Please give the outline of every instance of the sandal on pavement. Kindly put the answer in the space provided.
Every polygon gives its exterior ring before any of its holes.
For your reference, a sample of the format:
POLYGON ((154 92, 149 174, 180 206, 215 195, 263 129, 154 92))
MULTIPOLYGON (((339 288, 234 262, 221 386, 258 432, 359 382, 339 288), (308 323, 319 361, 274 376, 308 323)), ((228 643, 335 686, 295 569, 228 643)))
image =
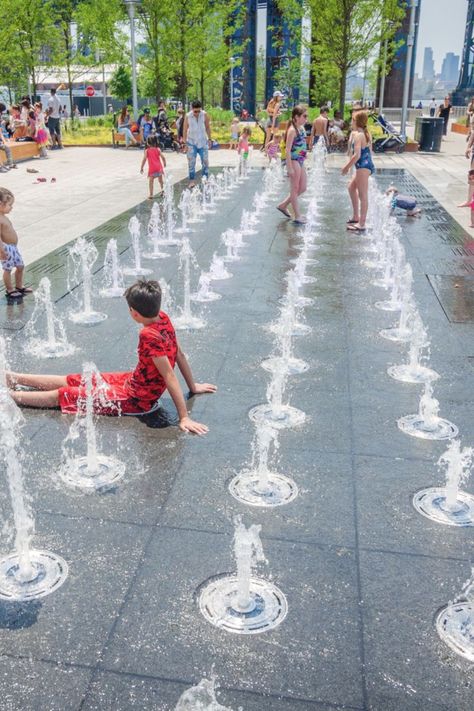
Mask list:
POLYGON ((6 291, 5 294, 7 299, 19 299, 23 297, 23 294, 18 290, 17 289, 10 291, 6 291))
POLYGON ((291 219, 291 215, 288 210, 278 206, 277 207, 276 209, 281 212, 284 216, 290 219, 291 219))
POLYGON ((346 222, 347 225, 356 224, 358 223, 358 220, 350 219, 346 222))
POLYGON ((292 219, 292 224, 301 226, 306 224, 306 222, 307 221, 303 220, 294 219, 293 221, 292 219))
POLYGON ((25 294, 29 294, 33 293, 33 289, 29 287, 16 287, 16 291, 20 292, 23 296, 25 294))

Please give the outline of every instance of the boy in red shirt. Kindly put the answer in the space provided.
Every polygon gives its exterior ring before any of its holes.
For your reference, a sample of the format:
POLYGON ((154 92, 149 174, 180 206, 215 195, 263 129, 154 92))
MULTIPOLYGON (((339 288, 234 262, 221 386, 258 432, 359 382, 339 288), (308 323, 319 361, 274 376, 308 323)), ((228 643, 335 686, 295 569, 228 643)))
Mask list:
MULTIPOLYGON (((105 406, 103 389, 98 395, 94 405, 95 413, 104 415, 143 414, 151 410, 165 390, 169 392, 178 412, 180 430, 204 435, 208 430, 207 426, 193 421, 188 415, 183 393, 173 368, 177 365, 192 394, 216 392, 216 386, 208 383, 195 383, 188 362, 177 341, 174 329, 167 315, 160 311, 161 299, 161 289, 157 281, 139 281, 126 290, 125 295, 132 319, 143 326, 139 334, 138 355, 138 364, 133 372, 101 373, 102 378, 106 385, 105 406)), ((7 381, 12 397, 17 404, 40 408, 54 408, 59 406, 63 413, 76 413, 84 399, 84 389, 81 374, 62 376, 7 373, 7 381), (37 389, 34 391, 18 391, 14 389, 17 384, 37 389)))

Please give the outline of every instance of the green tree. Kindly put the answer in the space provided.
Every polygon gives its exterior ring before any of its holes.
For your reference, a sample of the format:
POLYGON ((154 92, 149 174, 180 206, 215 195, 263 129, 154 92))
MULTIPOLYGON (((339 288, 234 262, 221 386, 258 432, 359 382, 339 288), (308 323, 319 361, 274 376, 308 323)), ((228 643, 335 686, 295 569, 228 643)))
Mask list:
POLYGON ((139 61, 141 66, 142 86, 145 81, 148 89, 147 93, 154 96, 158 104, 162 97, 166 95, 173 75, 173 56, 174 52, 171 13, 172 0, 143 0, 138 9, 138 22, 145 39, 144 45, 140 46, 139 61))
POLYGON ((132 83, 130 71, 124 66, 120 65, 112 76, 110 83, 110 90, 113 96, 115 96, 123 101, 127 100, 132 94, 132 83))
POLYGON ((10 47, 6 55, 2 53, 1 65, 5 65, 7 61, 16 63, 31 80, 32 95, 36 94, 39 67, 52 63, 51 48, 55 46, 57 41, 57 30, 53 21, 51 4, 50 0, 29 0, 21 3, 16 0, 0 0, 0 46, 10 47))
POLYGON ((316 66, 329 62, 336 68, 338 75, 339 108, 343 112, 346 89, 347 74, 374 53, 387 36, 392 46, 395 31, 404 15, 404 9, 397 0, 325 0, 324 4, 316 0, 307 0, 313 22, 312 41, 313 56, 316 66))

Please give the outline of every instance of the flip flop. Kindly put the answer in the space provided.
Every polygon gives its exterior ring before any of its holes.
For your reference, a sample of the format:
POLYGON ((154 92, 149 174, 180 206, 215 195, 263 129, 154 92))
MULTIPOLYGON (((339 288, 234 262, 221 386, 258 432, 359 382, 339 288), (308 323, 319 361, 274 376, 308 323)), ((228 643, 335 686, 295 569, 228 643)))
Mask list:
POLYGON ((18 290, 16 289, 12 291, 6 291, 5 295, 7 299, 18 299, 23 297, 23 294, 18 290))
POLYGON ((27 294, 33 293, 33 289, 29 287, 23 287, 21 288, 17 287, 16 290, 17 291, 21 293, 22 295, 27 294))
POLYGON ((292 219, 292 224, 296 225, 301 226, 306 224, 306 221, 300 220, 298 220, 294 219, 293 221, 292 219))
POLYGON ((347 220, 346 224, 348 225, 353 224, 357 224, 358 222, 358 220, 348 219, 350 220, 347 220))
POLYGON ((277 208, 276 209, 281 212, 284 216, 290 219, 291 219, 291 214, 286 210, 282 208, 277 206, 277 208))
POLYGON ((359 233, 367 231, 365 227, 360 227, 356 225, 348 225, 347 228, 348 230, 359 233))

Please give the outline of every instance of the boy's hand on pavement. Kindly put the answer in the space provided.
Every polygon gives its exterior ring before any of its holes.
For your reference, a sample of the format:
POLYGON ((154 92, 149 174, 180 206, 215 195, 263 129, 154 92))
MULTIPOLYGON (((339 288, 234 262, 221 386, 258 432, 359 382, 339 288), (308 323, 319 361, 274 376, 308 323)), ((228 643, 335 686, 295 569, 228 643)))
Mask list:
POLYGON ((179 421, 179 427, 182 431, 194 434, 202 435, 207 433, 209 430, 207 426, 194 421, 190 417, 186 416, 179 421))
POLYGON ((212 384, 206 383, 195 383, 195 386, 193 391, 191 392, 194 394, 209 393, 213 393, 217 391, 217 386, 212 384))

